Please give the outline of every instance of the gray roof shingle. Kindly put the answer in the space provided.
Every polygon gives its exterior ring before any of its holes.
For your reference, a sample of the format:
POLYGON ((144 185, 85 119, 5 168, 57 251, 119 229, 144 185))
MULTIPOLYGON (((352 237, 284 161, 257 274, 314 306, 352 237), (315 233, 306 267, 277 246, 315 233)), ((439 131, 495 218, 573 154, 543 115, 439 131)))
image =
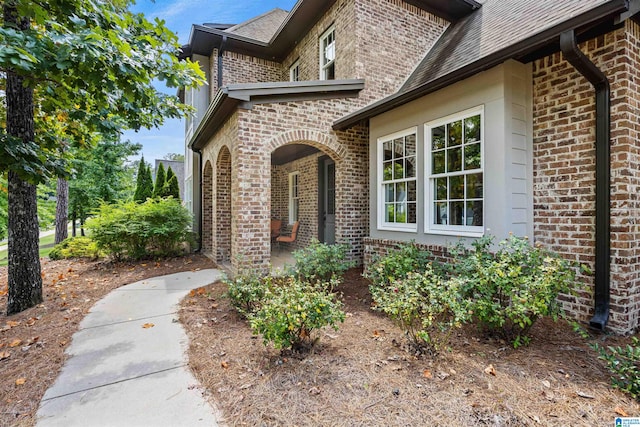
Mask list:
POLYGON ((263 14, 224 30, 231 33, 267 43, 270 41, 287 17, 289 12, 283 10, 278 8, 275 8, 263 14))

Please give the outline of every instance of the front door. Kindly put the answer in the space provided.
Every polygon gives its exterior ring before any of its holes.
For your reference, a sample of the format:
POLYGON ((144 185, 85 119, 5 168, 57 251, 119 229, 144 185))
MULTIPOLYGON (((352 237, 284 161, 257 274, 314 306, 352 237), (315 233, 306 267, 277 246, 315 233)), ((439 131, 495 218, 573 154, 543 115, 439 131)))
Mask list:
POLYGON ((322 186, 323 188, 323 194, 321 195, 323 198, 323 238, 324 243, 331 244, 335 243, 335 171, 335 165, 334 161, 330 159, 326 159, 323 163, 323 175, 324 181, 322 186))

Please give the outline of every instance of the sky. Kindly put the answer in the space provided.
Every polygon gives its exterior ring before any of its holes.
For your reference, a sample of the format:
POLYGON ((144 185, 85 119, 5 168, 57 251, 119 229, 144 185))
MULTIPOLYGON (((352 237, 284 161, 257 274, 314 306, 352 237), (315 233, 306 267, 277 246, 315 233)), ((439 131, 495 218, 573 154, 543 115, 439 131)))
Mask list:
MULTIPOLYGON (((277 7, 286 10, 291 10, 296 0, 143 0, 138 0, 131 10, 143 13, 149 19, 159 18, 165 21, 165 25, 177 34, 181 45, 188 43, 192 24, 215 23, 237 24, 277 7)), ((142 130, 138 132, 126 131, 122 139, 143 144, 142 153, 146 161, 153 164, 154 159, 160 159, 169 153, 175 153, 184 154, 184 120, 167 120, 160 129, 142 130)), ((155 86, 164 93, 175 94, 175 89, 170 89, 159 83, 155 86)))

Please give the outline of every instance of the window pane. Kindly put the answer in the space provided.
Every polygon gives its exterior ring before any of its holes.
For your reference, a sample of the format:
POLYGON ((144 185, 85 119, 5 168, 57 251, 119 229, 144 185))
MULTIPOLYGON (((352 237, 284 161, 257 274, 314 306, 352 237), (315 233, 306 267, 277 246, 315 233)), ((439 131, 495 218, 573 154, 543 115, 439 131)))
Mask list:
POLYGON ((391 162, 384 162, 383 165, 383 180, 385 181, 392 180, 393 178, 393 163, 391 162))
POLYGON ((437 174, 444 173, 445 171, 445 151, 439 151, 433 153, 432 158, 433 158, 432 163, 433 174, 437 174))
POLYGON ((293 210, 292 214, 293 218, 292 219, 297 222, 298 218, 299 205, 299 201, 300 200, 296 199, 294 200, 293 201, 292 210, 293 210))
POLYGON ((481 167, 480 143, 476 143, 474 144, 465 146, 465 170, 478 169, 481 167))
POLYGON ((406 149, 405 156, 408 157, 412 157, 416 155, 416 136, 417 135, 413 134, 405 137, 405 151, 406 149))
POLYGON ((402 182, 403 183, 397 183, 396 186, 396 201, 398 202, 402 202, 406 201, 407 194, 406 189, 406 183, 402 182))
POLYGON ((432 129, 432 150, 436 150, 445 148, 445 127, 444 125, 432 129))
POLYGON ((393 144, 394 150, 394 158, 396 159, 404 157, 404 142, 403 138, 399 138, 394 140, 393 144))
POLYGON ((392 141, 385 141, 383 144, 384 157, 384 161, 387 161, 392 159, 392 141))
POLYGON ((436 200, 447 200, 447 178, 438 178, 434 180, 434 192, 436 196, 436 200))
POLYGON ((467 192, 467 199, 476 198, 483 198, 483 176, 482 172, 477 174, 470 174, 466 176, 467 192))
POLYGON ((392 202, 395 200, 394 191, 394 184, 385 184, 385 202, 392 202))
POLYGON ((444 225, 448 224, 447 211, 447 202, 438 202, 434 204, 434 223, 444 225))
POLYGON ((331 63, 330 65, 325 68, 325 77, 327 80, 331 80, 335 79, 335 63, 331 63))
POLYGON ((403 160, 395 160, 394 165, 394 174, 393 179, 402 179, 405 177, 404 174, 403 160))
POLYGON ((467 201, 466 220, 466 224, 470 226, 483 226, 483 201, 467 201))
POLYGON ((415 157, 409 157, 405 159, 405 166, 406 178, 414 178, 415 176, 415 161, 416 161, 415 157))
POLYGON ((480 141, 480 115, 478 115, 465 119, 465 143, 470 143, 476 141, 480 141))
POLYGON ((448 145, 449 147, 461 145, 462 143, 462 121, 457 121, 447 125, 448 139, 448 145))
POLYGON ((449 178, 449 199, 464 199, 464 176, 454 176, 449 178))
POLYGON ((396 209, 395 210, 395 222, 398 223, 406 223, 406 204, 402 203, 399 203, 395 205, 396 209))
POLYGON ((459 201, 457 202, 450 202, 450 211, 451 219, 450 225, 463 225, 464 201, 459 201))
POLYGON ((417 222, 417 212, 416 203, 407 203, 407 223, 416 224, 417 222))
POLYGON ((407 201, 411 201, 415 202, 417 199, 416 181, 414 179, 413 181, 409 181, 407 184, 408 189, 407 194, 407 201))
POLYGON ((394 204, 392 203, 390 204, 385 204, 386 210, 385 222, 394 222, 395 217, 394 216, 394 204))
POLYGON ((461 151, 462 151, 460 147, 447 150, 447 172, 454 172, 462 170, 462 155, 461 151))

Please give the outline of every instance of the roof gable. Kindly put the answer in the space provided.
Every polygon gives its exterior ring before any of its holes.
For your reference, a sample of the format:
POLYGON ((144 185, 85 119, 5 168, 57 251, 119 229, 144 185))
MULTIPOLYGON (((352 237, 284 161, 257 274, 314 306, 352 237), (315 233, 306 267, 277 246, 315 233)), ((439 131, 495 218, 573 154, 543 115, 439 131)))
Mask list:
POLYGON ((269 42, 273 37, 281 26, 289 14, 287 11, 277 8, 275 8, 263 14, 229 28, 224 31, 235 34, 263 42, 269 42))

